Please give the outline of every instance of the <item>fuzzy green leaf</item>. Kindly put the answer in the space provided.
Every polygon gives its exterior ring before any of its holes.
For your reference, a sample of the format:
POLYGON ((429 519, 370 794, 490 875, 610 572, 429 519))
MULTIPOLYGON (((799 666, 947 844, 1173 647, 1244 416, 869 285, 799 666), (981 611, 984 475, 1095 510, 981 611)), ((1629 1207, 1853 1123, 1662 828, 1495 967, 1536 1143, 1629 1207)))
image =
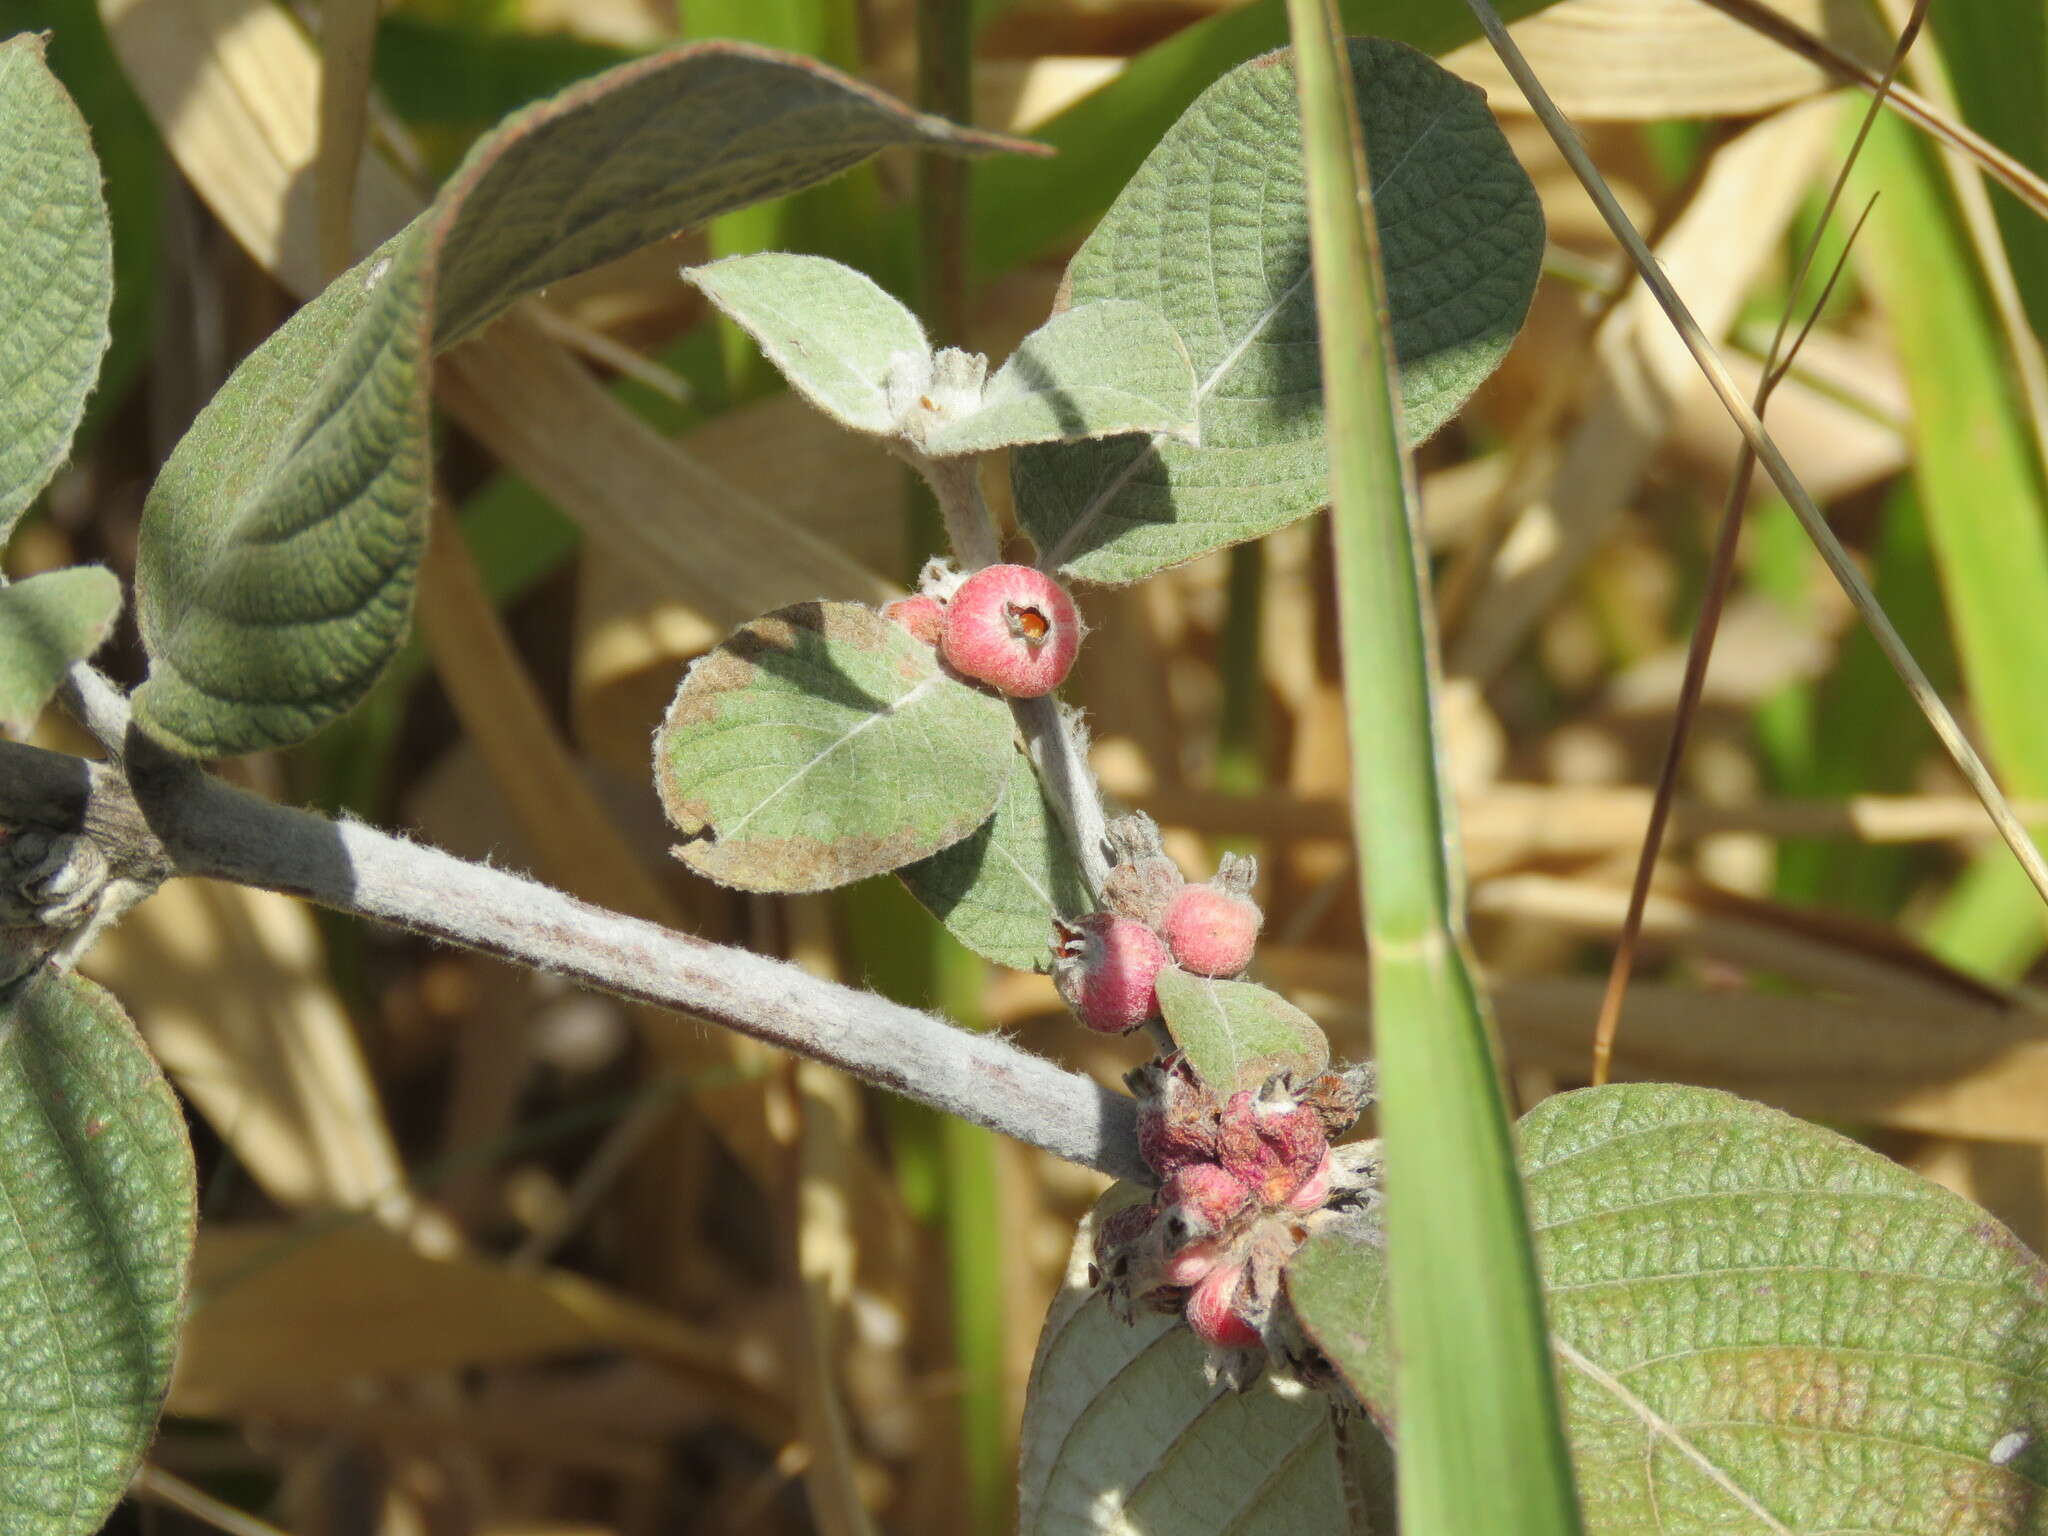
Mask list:
POLYGON ((38 575, 0 589, 0 723, 17 732, 25 732, 57 689, 70 665, 91 655, 106 640, 121 609, 119 580, 102 567, 77 567, 38 575))
POLYGON ((675 852, 693 870, 724 883, 763 892, 818 891, 897 869, 959 843, 991 816, 1009 776, 1015 728, 1003 699, 949 676, 932 650, 894 622, 856 604, 804 602, 745 624, 688 672, 656 737, 655 778, 668 817, 688 838, 675 852))
MULTIPOLYGON (((1278 1386, 1268 1377, 1242 1394, 1204 1382, 1205 1346, 1176 1318, 1144 1315, 1131 1327, 1119 1322, 1088 1280, 1095 1220, 1139 1195, 1121 1184, 1104 1197, 1077 1236, 1063 1284, 1051 1304, 1032 1369, 1020 1439, 1020 1536, 1363 1536, 1373 1530, 1392 1536, 1391 1520, 1375 1526, 1349 1515, 1337 1437, 1326 1401, 1316 1394, 1278 1386)), ((1372 1431, 1360 1425, 1351 1434, 1370 1440, 1372 1431)))
MULTIPOLYGON (((1588 1532, 1609 1536, 1704 1530, 1789 1533, 1981 1531, 1991 1536, 2042 1536, 2048 1517, 2048 1269, 1981 1209, 1843 1137, 1724 1093, 1669 1085, 1617 1085, 1549 1098, 1521 1122, 1522 1157, 1588 1532)), ((1377 1415, 1392 1416, 1381 1250, 1332 1234, 1311 1239, 1290 1264, 1286 1290, 1308 1331, 1377 1415)))
POLYGON ((892 369, 906 356, 921 367, 930 347, 915 315, 864 274, 824 257, 779 253, 738 256, 682 272, 729 318, 745 330, 801 396, 840 424, 866 433, 889 434, 896 430, 896 412, 891 408, 888 387, 892 369))
POLYGON ((1021 970, 1047 970, 1052 962, 1051 925, 1054 917, 1075 917, 1091 909, 1085 879, 1028 759, 1020 752, 1013 754, 1007 782, 993 815, 971 835, 942 852, 897 871, 907 888, 960 942, 992 962, 1021 970))
MULTIPOLYGON (((1192 355, 1198 380, 1199 446, 1133 438, 1029 448, 1012 456, 1018 515, 1050 564, 1081 580, 1121 584, 1281 527, 1327 503, 1326 455, 1294 72, 1285 55, 1271 55, 1234 69, 1199 98, 1148 158, 1068 268, 1068 302, 1078 305, 1115 297, 1141 301, 1167 317, 1192 355)), ((1418 442, 1442 426, 1506 353, 1532 298, 1543 246, 1543 221, 1534 191, 1476 90, 1413 49, 1379 39, 1355 39, 1349 46, 1370 157, 1408 432, 1418 442)))
POLYGON ((109 340, 108 317, 112 296, 112 246, 99 169, 84 119, 44 62, 44 38, 33 33, 0 40, 0 543, 67 456, 109 340))
POLYGON ((242 365, 175 451, 146 504, 138 566, 138 610, 152 671, 134 699, 137 721, 167 747, 190 756, 213 757, 296 744, 354 705, 403 640, 426 532, 430 355, 474 332, 520 297, 743 205, 802 189, 897 143, 974 153, 1010 144, 916 114, 839 74, 802 60, 739 44, 706 43, 668 51, 619 67, 516 115, 477 145, 428 212, 312 302, 242 365))
POLYGON ((1106 300, 1063 312, 1026 337, 988 384, 979 410, 929 437, 927 451, 942 456, 984 452, 1020 444, 1080 440, 1143 431, 1190 439, 1196 423, 1194 366, 1176 332, 1155 309, 1128 300, 1106 300))
POLYGON ((174 1358, 196 1210, 194 1170, 180 1107, 118 1004, 104 990, 74 975, 42 969, 0 995, 0 1341, 0 1536, 91 1536, 122 1497, 152 1438, 174 1358))
POLYGON ((1310 1017, 1278 994, 1252 982, 1211 980, 1170 967, 1158 977, 1157 994, 1167 1030, 1200 1079, 1220 1095, 1257 1087, 1272 1076, 1286 1071, 1303 1083, 1326 1070, 1330 1059, 1328 1039, 1310 1017))

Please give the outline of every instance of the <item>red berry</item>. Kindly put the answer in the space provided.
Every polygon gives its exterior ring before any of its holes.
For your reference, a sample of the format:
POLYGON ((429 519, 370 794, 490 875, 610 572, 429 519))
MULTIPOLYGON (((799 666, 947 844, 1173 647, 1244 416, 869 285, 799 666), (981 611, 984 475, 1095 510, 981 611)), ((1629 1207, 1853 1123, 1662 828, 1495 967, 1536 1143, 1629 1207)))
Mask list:
POLYGON ((1236 1294, 1245 1274, 1241 1266, 1225 1266, 1213 1270, 1190 1292, 1185 1305, 1185 1317, 1192 1330, 1207 1343, 1224 1348, 1249 1348, 1261 1344, 1261 1335, 1236 1309, 1236 1294))
POLYGON ((1073 922, 1056 924, 1059 940, 1052 974, 1058 991, 1087 1028, 1102 1033, 1125 1033, 1157 1014, 1156 978, 1169 962, 1165 947, 1158 937, 1141 924, 1106 913, 1092 913, 1073 922))
POLYGON ((890 602, 882 610, 883 616, 900 625, 916 638, 935 647, 939 642, 945 614, 945 605, 934 596, 920 593, 890 602))
POLYGON ((1222 1232, 1252 1198, 1247 1186, 1214 1163, 1193 1163, 1178 1170, 1163 1183, 1156 1201, 1168 1224, 1166 1232, 1169 1241, 1208 1238, 1222 1232))
POLYGON ((1212 979, 1239 976, 1250 963, 1262 921, 1261 911, 1248 897, 1210 885, 1187 885, 1178 892, 1167 909, 1163 927, 1174 961, 1184 970, 1212 979))
POLYGON ((1243 1090, 1233 1095, 1220 1117, 1218 1139, 1221 1166, 1270 1207, 1286 1203, 1325 1166, 1329 1148, 1322 1122, 1314 1107, 1286 1096, 1270 1097, 1243 1090))
POLYGON ((1055 580, 1028 566, 1005 564, 986 567, 970 575, 952 595, 947 605, 941 643, 946 660, 958 671, 1014 698, 1035 698, 1053 691, 1065 678, 1080 644, 1083 629, 1071 597, 1055 580))
POLYGON ((1298 1210, 1309 1211, 1320 1209, 1330 1199, 1334 1181, 1334 1163, 1330 1152, 1326 1150, 1314 1171, 1287 1197, 1286 1204, 1298 1210))
POLYGON ((1141 1158, 1163 1180, 1190 1163, 1214 1163, 1218 1155, 1216 1121, 1218 1106, 1211 1092, 1195 1078, 1184 1057, 1177 1053, 1165 1061, 1149 1063, 1125 1077, 1138 1100, 1137 1131, 1141 1158))

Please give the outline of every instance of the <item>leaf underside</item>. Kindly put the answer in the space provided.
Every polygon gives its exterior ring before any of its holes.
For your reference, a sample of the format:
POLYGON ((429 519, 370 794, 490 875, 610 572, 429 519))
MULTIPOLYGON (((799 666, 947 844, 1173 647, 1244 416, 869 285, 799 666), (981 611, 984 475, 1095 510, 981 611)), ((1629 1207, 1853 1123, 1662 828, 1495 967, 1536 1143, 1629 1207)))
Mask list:
POLYGON ((150 1442, 173 1362, 195 1216, 194 1172, 181 1109, 118 1005, 104 990, 74 975, 42 969, 17 984, 0 1003, 0 1536, 90 1536, 122 1497, 150 1442))
MULTIPOLYGON (((1614 1536, 1693 1532, 1963 1532, 1984 1536, 2042 1536, 2048 1519, 2048 1269, 1984 1211, 1847 1139, 1724 1093, 1669 1085, 1619 1085, 1551 1097, 1521 1122, 1522 1157, 1588 1532, 1614 1536)), ((1319 1236, 1296 1255, 1286 1285, 1306 1328, 1378 1414, 1392 1414, 1378 1253, 1319 1236)))
POLYGON ((970 835, 941 852, 897 871, 905 886, 960 942, 992 962, 1020 970, 1048 970, 1052 962, 1051 925, 1054 917, 1078 917, 1092 906, 1083 874, 1031 764, 1021 752, 1013 752, 1003 793, 993 814, 970 835))
MULTIPOLYGON (((1073 306, 1116 297, 1147 303, 1169 319, 1192 356, 1198 382, 1199 446, 1136 438, 1020 449, 1011 460, 1018 515, 1048 563, 1081 580, 1122 584, 1280 527, 1326 504, 1326 455, 1294 75, 1284 53, 1243 64, 1205 92, 1154 150, 1069 266, 1064 300, 1073 306)), ((1355 39, 1349 44, 1374 182, 1408 434, 1418 442, 1441 427, 1506 353, 1532 298, 1543 248, 1543 221, 1534 190, 1486 107, 1483 94, 1414 50, 1381 39, 1355 39)))
POLYGON ((1211 980, 1170 967, 1158 977, 1157 994, 1167 1030, 1200 1079, 1219 1095, 1257 1088, 1274 1074, 1287 1073, 1303 1083, 1326 1070, 1330 1060, 1328 1039, 1307 1014, 1273 991, 1251 982, 1211 980))
POLYGON ((145 507, 138 563, 138 612, 152 670, 134 698, 137 720, 164 745, 189 756, 215 757, 295 744, 347 710, 366 692, 403 639, 426 534, 429 356, 478 330, 521 297, 743 205, 803 189, 898 143, 977 153, 1010 143, 923 117, 824 67, 747 45, 707 42, 619 66, 516 115, 477 145, 431 209, 302 310, 239 369, 172 454, 145 507))
POLYGON ((1318 1394, 1284 1390, 1265 1379, 1243 1394, 1203 1381, 1204 1346, 1177 1318, 1146 1316, 1130 1327, 1118 1321, 1087 1281, 1094 1220, 1138 1193, 1118 1185, 1080 1228, 1062 1288, 1053 1299, 1034 1361, 1020 1438, 1020 1533, 1024 1536, 1334 1536, 1356 1529, 1348 1520, 1339 1444, 1327 1403, 1318 1394))
POLYGON ((844 602, 794 604, 743 626, 687 674, 656 738, 655 773, 664 808, 687 839, 675 851, 693 870, 726 884, 763 892, 818 891, 897 869, 959 843, 989 818, 1009 778, 1014 726, 1004 700, 946 674, 932 648, 870 609, 844 602))
POLYGON ((43 61, 43 39, 24 33, 0 42, 0 544, 67 456, 109 340, 108 317, 112 294, 111 234, 98 165, 84 119, 43 61))

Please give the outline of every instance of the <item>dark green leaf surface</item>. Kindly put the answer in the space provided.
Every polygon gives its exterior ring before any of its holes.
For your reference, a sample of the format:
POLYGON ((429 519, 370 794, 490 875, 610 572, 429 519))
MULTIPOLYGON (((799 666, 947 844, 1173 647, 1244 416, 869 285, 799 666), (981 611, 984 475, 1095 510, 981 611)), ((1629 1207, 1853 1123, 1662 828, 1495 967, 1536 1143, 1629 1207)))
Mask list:
POLYGON ((969 836, 940 853, 897 871, 906 886, 962 943, 988 960, 1020 970, 1047 970, 1051 963, 1051 924, 1055 916, 1075 917, 1091 909, 1085 880, 1028 759, 1020 752, 1013 754, 1007 783, 993 815, 969 836))
POLYGON ((897 143, 976 153, 1010 143, 921 116, 826 68, 740 44, 699 44, 634 61, 518 114, 477 146, 429 212, 305 308, 241 367, 173 454, 146 505, 138 571, 138 607, 152 672, 134 698, 138 721, 162 743, 188 756, 217 757, 299 742, 356 703, 390 658, 404 635, 426 528, 428 356, 474 332, 518 298, 740 206, 808 186, 897 143))
MULTIPOLYGON (((1285 525, 1327 503, 1323 416, 1293 67, 1277 54, 1239 67, 1202 95, 1153 152, 1069 266, 1068 304, 1123 297, 1153 306, 1173 325, 1196 365, 1200 446, 1137 437, 1024 449, 1012 457, 1018 514, 1049 564, 1083 580, 1121 584, 1285 525)), ((1488 111, 1482 93, 1404 45, 1363 38, 1349 45, 1372 166, 1408 431, 1418 441, 1441 427, 1500 360, 1519 329, 1535 287, 1544 230, 1535 193, 1488 111)))
MULTIPOLYGON (((1329 1409, 1321 1397, 1262 1381, 1243 1394, 1204 1382, 1205 1348, 1177 1318, 1146 1316, 1130 1327, 1117 1320, 1088 1282, 1093 1220, 1081 1227, 1063 1285, 1051 1304, 1032 1370, 1020 1438, 1020 1532, 1025 1536, 1339 1536, 1366 1529, 1350 1522, 1329 1409)), ((1097 1217, 1136 1195, 1121 1185, 1097 1205, 1097 1217)))
POLYGON ((117 1003, 102 989, 73 975, 40 969, 0 999, 0 1536, 86 1536, 98 1530, 126 1488, 150 1443, 173 1362, 195 1216, 194 1172, 180 1107, 117 1003))
MULTIPOLYGON (((1588 1531, 1618 1536, 1689 1532, 2040 1535, 2048 1524, 2048 1269, 1982 1210, 1849 1140, 1722 1092, 1666 1085, 1619 1085, 1549 1098, 1521 1122, 1523 1158, 1588 1531)), ((1311 1333, 1376 1412, 1390 1411, 1381 1253, 1328 1235, 1311 1240, 1289 1267, 1287 1289, 1311 1333)))
POLYGON ((112 243, 99 170, 84 120, 44 63, 42 38, 26 34, 0 41, 0 544, 68 454, 108 342, 108 316, 112 293, 112 243))
POLYGON ((1210 980, 1170 967, 1159 974, 1157 993, 1167 1030, 1201 1080, 1223 1097, 1241 1089, 1255 1089, 1272 1076, 1286 1071, 1303 1083, 1328 1069, 1329 1041, 1309 1016, 1275 992, 1251 982, 1210 980))
POLYGON ((80 567, 48 572, 0 589, 0 723, 19 733, 25 732, 55 691, 70 665, 91 655, 108 636, 121 607, 119 580, 101 567, 80 567))
POLYGON ((655 740, 655 777, 668 818, 688 837, 675 851, 697 873, 752 891, 792 892, 828 889, 921 860, 966 838, 991 816, 1012 769, 1014 727, 1006 702, 943 671, 933 649, 869 608, 843 603, 804 603, 746 624, 688 672, 655 740))

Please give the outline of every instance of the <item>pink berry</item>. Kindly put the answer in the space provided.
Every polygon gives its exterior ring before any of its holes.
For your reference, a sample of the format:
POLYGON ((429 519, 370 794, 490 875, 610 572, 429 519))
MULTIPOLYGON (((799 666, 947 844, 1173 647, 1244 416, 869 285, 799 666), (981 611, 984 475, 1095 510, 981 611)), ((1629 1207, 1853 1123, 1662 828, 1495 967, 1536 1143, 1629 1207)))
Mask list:
POLYGON ((1072 599, 1056 581, 1029 566, 1005 564, 986 567, 970 575, 952 595, 947 605, 941 643, 946 660, 958 671, 1014 698, 1035 698, 1053 691, 1067 676, 1082 637, 1082 627, 1072 599))
POLYGON ((1164 1060, 1149 1063, 1127 1075, 1126 1080, 1138 1100, 1137 1129, 1140 1155, 1150 1169, 1164 1180, 1189 1163, 1213 1163, 1217 1156, 1216 1118, 1219 1109, 1213 1095, 1194 1075, 1184 1056, 1177 1053, 1164 1060))
POLYGON ((1286 1203, 1323 1168, 1328 1154, 1328 1140, 1315 1108, 1285 1095, 1273 1096, 1242 1090, 1233 1095, 1220 1117, 1218 1137, 1221 1167, 1270 1207, 1286 1203))
POLYGON ((1168 962, 1165 946, 1151 930, 1138 923, 1106 913, 1092 913, 1070 923, 1055 924, 1060 939, 1052 973, 1057 990, 1087 1028, 1102 1033, 1125 1033, 1157 1014, 1156 978, 1168 962))
POLYGON ((927 644, 936 646, 939 642, 945 615, 945 605, 933 595, 920 593, 890 602, 882 610, 883 616, 900 625, 916 638, 927 644))
POLYGON ((1175 963, 1187 971, 1212 979, 1239 976, 1250 963, 1262 921, 1260 909, 1247 897, 1207 884, 1183 886, 1167 909, 1163 927, 1175 963))
POLYGON ((1252 1198, 1248 1187, 1215 1163, 1193 1163, 1178 1170, 1163 1183, 1156 1200, 1167 1221, 1166 1235, 1169 1242, 1208 1238, 1223 1232, 1252 1198))
POLYGON ((1287 1197, 1286 1204, 1295 1209, 1305 1211, 1317 1210, 1327 1203, 1332 1193, 1334 1180, 1334 1161, 1327 1149, 1313 1173, 1287 1197))
POLYGON ((1236 1294, 1245 1274, 1241 1266, 1225 1266, 1214 1269, 1190 1292, 1185 1305, 1185 1317, 1191 1328, 1205 1342, 1218 1347, 1237 1349, 1255 1347, 1261 1343, 1261 1335, 1236 1308, 1236 1294))

